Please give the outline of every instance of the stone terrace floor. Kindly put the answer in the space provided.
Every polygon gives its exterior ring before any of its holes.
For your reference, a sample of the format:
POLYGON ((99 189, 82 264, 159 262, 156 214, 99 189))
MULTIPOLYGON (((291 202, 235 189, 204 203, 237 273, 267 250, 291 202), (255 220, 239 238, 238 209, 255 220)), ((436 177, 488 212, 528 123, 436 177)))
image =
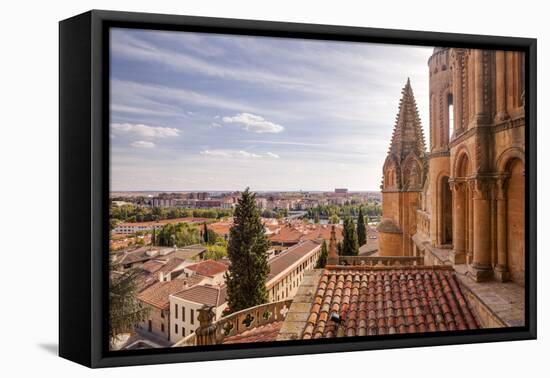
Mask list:
POLYGON ((508 282, 491 281, 479 283, 468 277, 467 272, 467 266, 464 264, 454 266, 457 276, 457 278, 466 286, 483 302, 488 305, 495 314, 510 327, 525 325, 525 291, 523 287, 516 283, 508 282))

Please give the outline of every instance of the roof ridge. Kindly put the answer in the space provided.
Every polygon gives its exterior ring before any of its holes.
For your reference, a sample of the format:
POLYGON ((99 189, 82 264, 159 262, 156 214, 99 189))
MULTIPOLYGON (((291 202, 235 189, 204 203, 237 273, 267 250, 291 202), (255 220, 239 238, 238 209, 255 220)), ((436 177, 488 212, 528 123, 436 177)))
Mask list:
POLYGON ((378 271, 383 270, 452 270, 454 271, 453 267, 448 265, 405 265, 383 266, 375 266, 353 265, 328 265, 325 267, 325 271, 347 270, 352 271, 352 270, 365 271, 374 270, 378 271))

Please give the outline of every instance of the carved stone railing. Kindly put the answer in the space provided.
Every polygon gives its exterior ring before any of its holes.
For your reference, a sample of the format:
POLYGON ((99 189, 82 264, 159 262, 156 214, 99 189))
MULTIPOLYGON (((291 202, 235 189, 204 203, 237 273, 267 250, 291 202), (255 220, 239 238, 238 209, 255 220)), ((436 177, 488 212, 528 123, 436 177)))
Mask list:
POLYGON ((196 339, 197 341, 196 333, 193 332, 184 338, 179 341, 175 344, 174 343, 174 347, 181 347, 192 346, 196 346, 197 344, 196 339))
POLYGON ((429 214, 426 212, 422 210, 416 210, 417 224, 417 228, 420 233, 425 237, 428 237, 430 233, 430 221, 429 214))
MULTIPOLYGON (((210 325, 215 325, 214 331, 215 335, 211 335, 210 340, 215 340, 215 344, 221 344, 225 338, 242 333, 247 330, 264 325, 284 320, 291 304, 293 300, 283 300, 285 301, 274 302, 263 304, 236 312, 220 319, 210 325)), ((174 347, 192 346, 200 344, 199 338, 195 335, 200 332, 202 328, 206 328, 201 325, 193 334, 189 335, 175 344, 174 347)))
POLYGON ((422 265, 424 259, 420 256, 383 256, 385 257, 377 256, 339 256, 339 265, 354 266, 401 266, 422 265))

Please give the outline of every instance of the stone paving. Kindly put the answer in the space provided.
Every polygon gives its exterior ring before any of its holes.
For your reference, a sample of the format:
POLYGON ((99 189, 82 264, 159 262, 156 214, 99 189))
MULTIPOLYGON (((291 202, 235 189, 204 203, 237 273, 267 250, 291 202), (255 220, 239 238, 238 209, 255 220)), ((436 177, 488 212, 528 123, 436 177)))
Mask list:
POLYGON ((468 270, 466 264, 461 264, 454 267, 459 279, 467 288, 493 311, 495 315, 507 325, 511 327, 525 326, 525 290, 523 286, 513 282, 488 281, 479 283, 468 277, 468 270))

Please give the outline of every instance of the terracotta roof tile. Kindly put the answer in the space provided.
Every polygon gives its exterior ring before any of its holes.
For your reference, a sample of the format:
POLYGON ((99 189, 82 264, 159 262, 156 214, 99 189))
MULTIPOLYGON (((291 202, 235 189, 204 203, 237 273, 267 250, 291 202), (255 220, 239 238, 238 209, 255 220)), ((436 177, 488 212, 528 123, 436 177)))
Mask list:
POLYGON ((181 279, 177 279, 169 281, 163 282, 159 282, 147 288, 140 293, 137 298, 142 301, 146 303, 161 309, 165 309, 169 307, 169 296, 185 289, 188 285, 188 281, 181 279))
POLYGON ((277 321, 279 322, 274 322, 250 329, 238 334, 227 337, 223 340, 223 344, 244 343, 249 343, 264 342, 275 341, 284 321, 277 321))
POLYGON ((448 267, 432 267, 416 266, 414 267, 328 267, 321 276, 306 325, 302 334, 303 339, 343 336, 358 336, 443 331, 462 329, 475 329, 479 327, 466 298, 463 294, 453 271, 448 267))
POLYGON ((227 265, 217 261, 213 260, 205 260, 195 264, 187 266, 186 269, 192 270, 196 273, 204 276, 211 277, 224 272, 228 269, 227 265))
POLYGON ((212 306, 219 307, 224 304, 227 300, 227 290, 226 286, 199 285, 195 285, 183 291, 173 294, 174 297, 180 298, 189 301, 202 304, 206 304, 212 306))

